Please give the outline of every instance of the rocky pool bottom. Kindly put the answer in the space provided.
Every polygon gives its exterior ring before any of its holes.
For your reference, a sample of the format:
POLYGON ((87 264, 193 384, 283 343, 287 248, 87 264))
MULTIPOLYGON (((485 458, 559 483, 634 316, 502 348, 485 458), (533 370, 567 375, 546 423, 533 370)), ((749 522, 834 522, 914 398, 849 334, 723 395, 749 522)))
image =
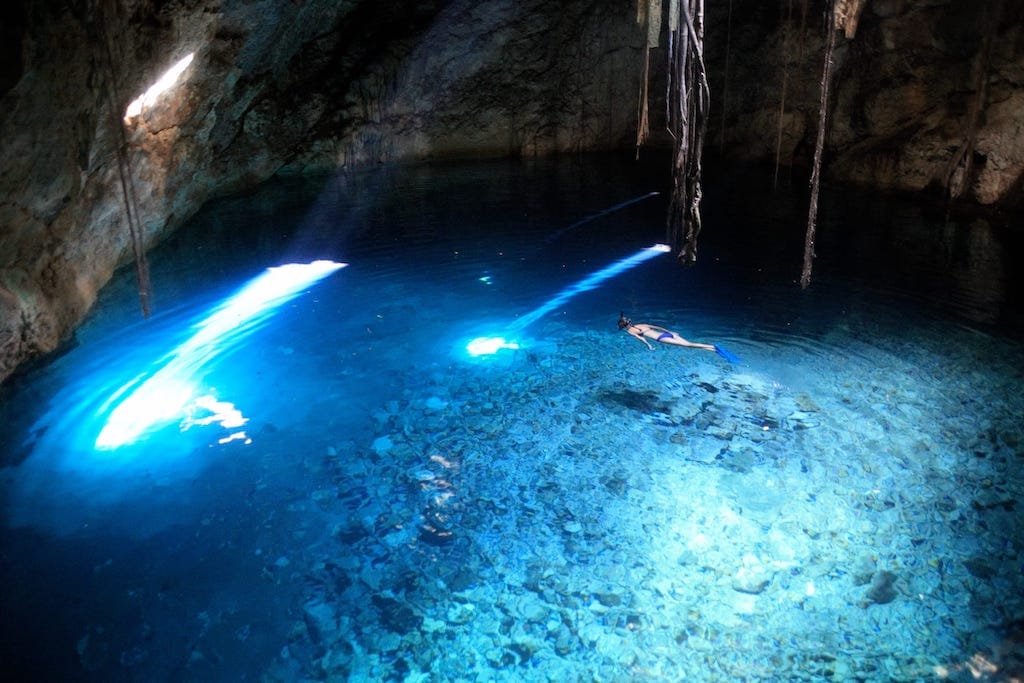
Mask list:
POLYGON ((424 376, 420 390, 401 392, 375 412, 376 434, 370 443, 335 442, 308 466, 317 488, 288 508, 302 520, 300 540, 269 564, 267 580, 308 583, 290 641, 272 668, 271 677, 326 676, 360 680, 1005 680, 1024 666, 1021 629, 1020 480, 1019 371, 1007 366, 1003 378, 963 372, 993 350, 967 334, 940 349, 845 345, 851 354, 830 359, 843 367, 797 392, 749 368, 731 366, 710 354, 662 350, 650 355, 628 340, 591 333, 564 334, 549 355, 520 354, 505 373, 466 373, 450 381, 424 376), (990 417, 976 422, 963 417, 972 409, 990 417))
MULTIPOLYGON (((520 351, 454 372, 440 366, 409 375, 370 414, 372 429, 352 435, 314 424, 281 430, 258 424, 254 445, 235 447, 195 483, 187 521, 143 541, 78 548, 91 564, 42 600, 53 601, 72 591, 59 622, 78 620, 74 639, 49 645, 71 649, 87 677, 97 680, 602 680, 1006 680, 1024 668, 1022 642, 1020 361, 1007 346, 965 330, 935 338, 860 345, 849 339, 829 358, 794 358, 791 349, 765 350, 734 366, 707 352, 664 348, 652 353, 626 337, 545 326, 551 340, 538 352, 520 351), (795 361, 837 367, 796 390, 753 368, 795 361), (982 357, 993 371, 976 371, 982 357)), ((11 587, 19 560, 9 544, 4 576, 11 587)))

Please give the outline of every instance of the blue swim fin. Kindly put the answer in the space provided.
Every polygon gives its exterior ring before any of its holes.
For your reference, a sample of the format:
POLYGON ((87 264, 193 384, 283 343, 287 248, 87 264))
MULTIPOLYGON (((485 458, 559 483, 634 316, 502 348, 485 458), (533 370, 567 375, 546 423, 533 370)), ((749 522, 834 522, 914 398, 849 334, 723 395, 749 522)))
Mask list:
POLYGON ((740 363, 741 359, 737 356, 725 349, 717 345, 714 345, 714 349, 717 354, 725 359, 730 363, 740 363))

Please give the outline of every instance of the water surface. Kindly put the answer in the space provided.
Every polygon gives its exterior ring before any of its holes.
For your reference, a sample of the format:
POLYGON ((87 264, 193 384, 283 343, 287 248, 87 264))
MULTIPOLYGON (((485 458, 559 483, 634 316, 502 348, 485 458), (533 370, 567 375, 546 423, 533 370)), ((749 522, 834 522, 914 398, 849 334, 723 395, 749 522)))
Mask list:
POLYGON ((277 180, 246 196, 215 202, 151 255, 156 315, 142 322, 130 272, 119 273, 66 353, 13 378, 2 392, 2 653, 0 665, 38 680, 823 680, 1005 680, 1021 673, 1023 352, 1019 280, 1010 265, 1021 257, 1020 238, 999 223, 945 216, 889 197, 825 193, 813 286, 798 288, 805 206, 801 190, 767 193, 759 175, 713 174, 706 180, 705 233, 694 269, 660 255, 577 292, 573 285, 663 239, 667 166, 597 157, 553 162, 409 166, 310 180, 277 180), (317 259, 348 263, 251 324, 233 326, 195 362, 172 361, 219 305, 269 267, 317 259), (151 395, 157 419, 136 441, 114 448, 95 445, 114 408, 171 361, 187 371, 185 399, 151 395), (731 350, 739 364, 705 351, 660 346, 653 352, 614 328, 619 312, 731 350), (465 351, 469 339, 501 334, 512 347, 475 359, 465 351), (572 294, 531 321, 530 314, 568 290, 572 294))

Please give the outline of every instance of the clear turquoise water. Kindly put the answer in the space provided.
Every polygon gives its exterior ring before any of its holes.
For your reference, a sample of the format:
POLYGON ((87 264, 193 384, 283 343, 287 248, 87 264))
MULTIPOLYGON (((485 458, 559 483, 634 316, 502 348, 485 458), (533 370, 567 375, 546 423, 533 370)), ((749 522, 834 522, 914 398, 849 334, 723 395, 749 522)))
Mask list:
POLYGON ((588 276, 663 239, 664 193, 608 212, 608 208, 665 188, 664 165, 586 158, 534 164, 498 163, 407 167, 311 181, 275 181, 252 194, 215 203, 151 256, 157 314, 141 322, 130 271, 117 276, 67 352, 12 379, 0 395, 4 516, 1 565, 2 667, 37 680, 545 680, 558 681, 793 680, 1006 680, 1022 671, 1021 477, 1024 353, 1019 279, 1020 239, 1006 228, 936 215, 897 200, 831 193, 823 204, 815 282, 808 292, 798 288, 803 191, 768 193, 757 174, 709 176, 700 262, 689 270, 660 255, 570 297, 524 328, 515 323, 588 276), (290 299, 245 335, 235 326, 217 345, 224 353, 189 366, 192 401, 129 445, 105 450, 93 446, 124 386, 166 360, 216 307, 268 267, 318 257, 350 264, 290 299), (732 350, 740 364, 705 351, 659 346, 653 353, 615 329, 619 312, 732 350), (467 340, 513 329, 520 347, 475 360, 464 352, 467 340), (199 395, 232 405, 247 421, 242 425, 201 424, 214 413, 199 395))

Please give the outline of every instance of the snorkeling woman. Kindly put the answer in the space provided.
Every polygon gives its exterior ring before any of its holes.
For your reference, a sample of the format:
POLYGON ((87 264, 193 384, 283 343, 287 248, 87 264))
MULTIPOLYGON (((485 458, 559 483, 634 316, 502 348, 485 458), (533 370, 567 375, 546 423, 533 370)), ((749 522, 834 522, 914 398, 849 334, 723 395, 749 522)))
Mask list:
POLYGON ((676 333, 658 326, 641 323, 634 324, 630 319, 625 317, 622 312, 618 321, 618 329, 623 330, 645 344, 650 350, 654 350, 654 346, 650 343, 649 339, 666 344, 715 351, 719 350, 713 345, 690 342, 676 333))

